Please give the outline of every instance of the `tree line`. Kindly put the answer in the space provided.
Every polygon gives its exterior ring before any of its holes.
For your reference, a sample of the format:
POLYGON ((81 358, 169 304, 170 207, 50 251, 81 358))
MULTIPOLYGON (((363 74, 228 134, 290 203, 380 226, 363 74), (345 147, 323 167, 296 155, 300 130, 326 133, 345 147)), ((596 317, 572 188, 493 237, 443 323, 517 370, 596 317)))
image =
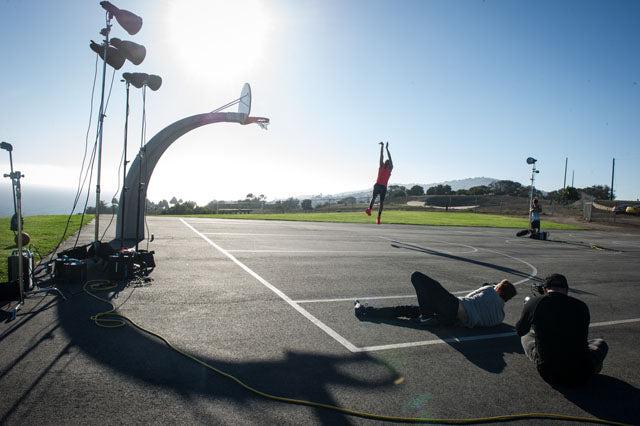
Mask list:
MULTIPOLYGON (((313 207, 311 198, 301 200, 291 197, 285 200, 279 200, 267 203, 265 194, 255 195, 249 192, 244 199, 232 201, 213 200, 203 206, 198 206, 196 202, 190 200, 184 201, 174 196, 168 201, 164 199, 156 203, 146 199, 146 211, 150 214, 182 215, 187 214, 213 214, 229 212, 239 212, 260 211, 276 213, 281 213, 295 211, 310 211, 328 206, 328 202, 313 207)), ((524 186, 517 182, 509 180, 500 180, 487 185, 474 186, 468 189, 452 190, 451 186, 441 184, 429 187, 426 191, 421 185, 415 185, 410 188, 400 185, 390 185, 387 190, 387 199, 401 199, 409 196, 440 195, 468 195, 472 196, 505 195, 520 197, 530 197, 530 186, 524 186)), ((611 188, 606 185, 594 185, 589 187, 581 188, 568 187, 549 192, 544 197, 540 194, 535 194, 539 197, 562 203, 567 203, 579 200, 583 195, 602 200, 611 198, 611 188)), ((117 212, 118 200, 114 198, 110 207, 102 200, 100 210, 104 213, 117 212)), ((356 197, 350 196, 339 200, 334 204, 353 205, 357 202, 356 197)), ((95 214, 95 207, 90 206, 84 211, 88 214, 95 214)))

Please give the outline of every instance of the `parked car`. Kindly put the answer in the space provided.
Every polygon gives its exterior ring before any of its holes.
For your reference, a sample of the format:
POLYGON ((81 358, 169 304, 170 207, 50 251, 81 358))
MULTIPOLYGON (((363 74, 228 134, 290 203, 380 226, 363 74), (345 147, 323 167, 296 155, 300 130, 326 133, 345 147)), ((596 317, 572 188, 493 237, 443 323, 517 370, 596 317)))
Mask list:
POLYGON ((613 208, 613 212, 616 214, 621 213, 626 213, 626 210, 628 206, 629 208, 629 204, 620 204, 622 205, 618 205, 613 208))
POLYGON ((634 206, 630 206, 626 207, 625 212, 626 214, 639 215, 640 215, 640 205, 632 205, 634 206))

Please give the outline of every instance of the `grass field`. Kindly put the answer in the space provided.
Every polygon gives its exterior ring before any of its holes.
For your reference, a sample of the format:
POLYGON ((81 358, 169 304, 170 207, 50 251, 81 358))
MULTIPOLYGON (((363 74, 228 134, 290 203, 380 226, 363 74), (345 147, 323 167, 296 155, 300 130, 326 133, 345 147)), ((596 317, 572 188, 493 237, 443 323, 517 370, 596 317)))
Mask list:
MULTIPOLYGON (((429 212, 393 210, 383 211, 382 220, 384 224, 408 224, 413 225, 495 227, 523 229, 528 228, 528 221, 526 217, 519 217, 472 213, 429 212)), ((40 255, 44 256, 53 250, 59 243, 64 231, 68 217, 63 215, 52 215, 50 216, 28 216, 24 218, 24 230, 31 236, 30 246, 38 262, 40 255)), ((207 217, 227 219, 247 219, 326 222, 366 223, 375 224, 375 213, 370 217, 361 212, 331 212, 327 213, 295 213, 273 214, 235 214, 213 215, 193 215, 189 217, 207 217)), ((6 281, 8 264, 6 259, 16 247, 14 240, 14 234, 10 229, 10 218, 0 218, 0 254, 2 258, 0 265, 0 282, 6 281)), ((545 220, 542 223, 543 229, 584 229, 576 226, 555 223, 545 220)), ((75 214, 71 219, 67 233, 67 237, 78 229, 81 217, 75 214)), ((83 223, 87 223, 93 219, 94 215, 86 215, 83 223)))
MULTIPOLYGON (((36 263, 40 260, 39 255, 44 256, 55 248, 59 244, 66 226, 68 218, 66 215, 46 215, 42 216, 28 216, 24 217, 24 232, 30 235, 31 242, 26 247, 31 249, 34 253, 36 263)), ((2 259, 0 262, 0 282, 5 282, 8 277, 8 263, 7 259, 17 247, 14 241, 14 232, 10 230, 10 218, 6 217, 0 217, 0 255, 2 259)), ((71 217, 66 238, 77 230, 80 224, 81 216, 75 215, 71 217)), ((94 215, 85 215, 84 220, 85 224, 93 220, 94 215)))
MULTIPOLYGON (((528 218, 520 217, 472 213, 427 212, 417 211, 389 210, 383 212, 382 223, 389 224, 403 224, 437 226, 461 226, 515 228, 524 229, 528 228, 528 218)), ((372 213, 371 218, 362 212, 330 212, 328 213, 294 213, 272 214, 234 214, 212 215, 193 215, 189 217, 203 217, 227 219, 247 219, 301 221, 324 222, 369 223, 375 224, 376 214, 372 213)), ((585 229, 575 226, 562 224, 543 220, 542 225, 543 229, 585 229)))

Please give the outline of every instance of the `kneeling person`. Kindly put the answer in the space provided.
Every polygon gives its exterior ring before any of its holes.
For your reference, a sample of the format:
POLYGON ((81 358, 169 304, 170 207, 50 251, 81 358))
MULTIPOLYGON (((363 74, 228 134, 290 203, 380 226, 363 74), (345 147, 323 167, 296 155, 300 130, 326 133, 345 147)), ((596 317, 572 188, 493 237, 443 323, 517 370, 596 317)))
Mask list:
POLYGON ((413 319, 420 325, 434 325, 441 324, 448 325, 459 324, 470 328, 475 327, 486 327, 498 325, 505 319, 504 304, 518 293, 512 283, 507 280, 503 280, 496 285, 486 285, 460 298, 455 296, 449 292, 438 282, 420 272, 414 272, 411 276, 411 281, 415 289, 419 305, 408 305, 378 308, 362 305, 359 301, 355 301, 355 315, 359 318, 398 318, 403 317, 413 319))
POLYGON ((562 274, 553 274, 545 278, 543 287, 545 294, 531 299, 525 303, 520 319, 515 326, 527 358, 534 362, 541 377, 551 385, 582 385, 593 375, 601 371, 608 349, 606 342, 601 339, 588 340, 590 313, 585 303, 568 295, 568 282, 562 274))

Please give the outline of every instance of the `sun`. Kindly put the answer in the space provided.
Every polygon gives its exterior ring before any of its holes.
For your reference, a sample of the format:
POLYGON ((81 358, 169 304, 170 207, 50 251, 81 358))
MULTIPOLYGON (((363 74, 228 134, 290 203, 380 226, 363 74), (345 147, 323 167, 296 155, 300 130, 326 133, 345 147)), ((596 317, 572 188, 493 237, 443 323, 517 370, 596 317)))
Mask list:
POLYGON ((262 2, 258 0, 182 0, 173 2, 170 8, 168 19, 171 23, 168 27, 168 35, 173 56, 176 60, 175 66, 183 69, 190 77, 223 80, 230 80, 249 73, 259 67, 264 59, 271 29, 271 20, 262 2))

